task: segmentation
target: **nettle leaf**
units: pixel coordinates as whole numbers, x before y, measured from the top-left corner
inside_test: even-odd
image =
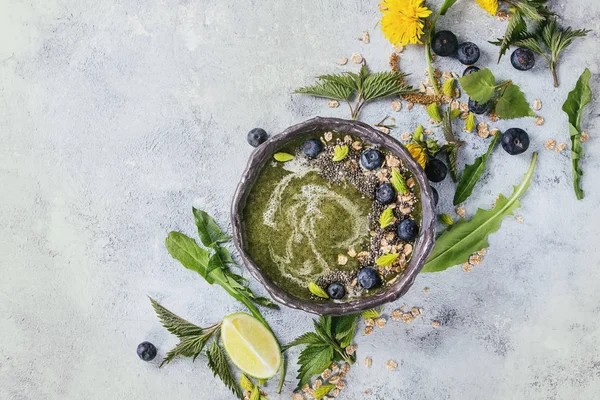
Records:
[[[208,358],[208,366],[213,372],[214,376],[219,376],[225,385],[232,390],[232,391],[238,398],[243,399],[243,395],[237,383],[225,354],[219,345],[214,340],[207,350],[206,354]]]
[[[520,184],[514,188],[513,193],[508,199],[501,194],[497,200],[495,208],[488,210],[478,209],[471,220],[462,219],[451,228],[438,237],[432,253],[423,267],[423,272],[438,272],[467,261],[471,254],[483,248],[489,247],[487,236],[497,231],[500,227],[503,218],[512,214],[515,209],[520,207],[520,199],[530,185],[533,176],[538,154],[534,152],[529,168]]]
[[[404,178],[401,174],[396,168],[392,168],[391,175],[392,175],[390,181],[392,185],[399,194],[404,194],[408,193],[409,189]]]
[[[498,100],[495,107],[495,110],[498,116],[503,119],[510,119],[531,116],[535,116],[535,114],[531,108],[524,95],[518,86],[511,84],[506,88],[503,94]]]
[[[275,153],[273,156],[275,160],[281,162],[285,162],[293,160],[295,157],[292,155],[288,153],[282,152],[277,152],[279,153]]]
[[[212,217],[208,215],[205,211],[193,208],[193,212],[195,219],[195,221],[202,244],[207,247],[213,247],[220,243],[226,242],[230,240],[231,236],[227,235],[221,230]]]
[[[392,207],[387,207],[381,214],[379,218],[379,223],[381,228],[383,229],[392,224],[394,216]]]
[[[301,389],[305,384],[309,383],[314,375],[320,374],[332,363],[334,348],[330,345],[326,344],[324,345],[315,345],[306,347],[301,353],[298,360],[300,366],[297,377],[298,383],[296,390]]]
[[[332,160],[335,162],[338,162],[343,160],[347,157],[349,150],[348,146],[346,145],[336,145],[334,149],[334,155]]]
[[[358,321],[358,314],[350,314],[348,315],[332,317],[332,329],[335,340],[338,342],[341,348],[345,348],[351,344],[354,337],[355,332]]]
[[[204,329],[176,315],[158,303],[155,299],[149,298],[156,313],[163,326],[171,333],[180,338],[188,336],[195,336],[203,334]]]
[[[514,40],[519,37],[526,33],[527,29],[527,25],[521,13],[517,10],[510,14],[512,15],[508,23],[504,36],[496,42],[492,42],[492,43],[500,46],[498,61],[498,64],[501,59],[505,54]]]
[[[385,71],[371,74],[365,77],[362,86],[362,96],[365,101],[370,101],[395,95],[402,95],[414,92],[414,89],[403,82],[403,79],[408,75],[404,73],[398,72]]]
[[[285,351],[290,348],[295,346],[302,345],[307,345],[328,344],[320,336],[313,332],[307,332],[293,340],[292,342],[282,347],[282,351]]]
[[[472,165],[466,165],[463,173],[457,186],[453,202],[454,206],[463,202],[471,195],[476,184],[485,170],[489,157],[502,134],[497,133],[490,144],[486,153],[478,157]]]
[[[312,86],[304,87],[295,90],[294,93],[299,94],[307,94],[312,96],[325,98],[338,100],[343,101],[347,101],[351,98],[353,94],[353,90],[346,86],[342,84],[336,82],[328,81],[322,81]]]
[[[459,80],[463,89],[471,98],[479,103],[484,103],[490,100],[494,96],[496,89],[495,78],[491,71],[487,68],[484,69],[459,78]]]
[[[314,282],[309,283],[309,291],[314,295],[321,298],[328,299],[329,297],[326,291]]]
[[[577,199],[581,200],[584,196],[580,181],[583,172],[578,164],[582,156],[583,150],[581,142],[581,120],[585,106],[589,104],[592,100],[592,91],[589,83],[591,74],[587,67],[578,80],[574,89],[568,95],[567,99],[561,109],[568,115],[569,123],[569,131],[571,139],[571,143],[572,173],[574,185],[574,189]]]
[[[379,266],[385,267],[386,266],[391,266],[396,260],[399,256],[398,252],[395,254],[385,254],[377,258],[375,262]]]

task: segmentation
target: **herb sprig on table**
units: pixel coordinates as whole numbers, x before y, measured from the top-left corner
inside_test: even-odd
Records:
[[[592,98],[592,91],[589,83],[591,74],[587,67],[578,80],[574,89],[569,94],[567,99],[561,109],[568,115],[569,121],[569,129],[572,148],[571,152],[574,188],[577,199],[581,200],[584,196],[584,192],[581,188],[580,180],[583,173],[579,165],[583,150],[582,151],[581,137],[582,133],[581,126],[581,120],[585,106],[591,102]]]
[[[406,73],[386,71],[383,72],[371,73],[364,63],[358,73],[350,72],[345,72],[338,74],[332,74],[317,76],[318,82],[314,86],[302,87],[293,92],[297,94],[304,94],[347,102],[351,112],[352,119],[356,119],[364,105],[374,100],[392,96],[401,96],[405,94],[417,92],[417,91],[405,82]]]

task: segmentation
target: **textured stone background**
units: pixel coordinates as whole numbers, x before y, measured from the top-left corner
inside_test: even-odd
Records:
[[[174,229],[193,234],[192,204],[211,212],[224,227],[228,224],[228,209],[237,182],[252,148],[246,144],[245,133],[257,125],[273,134],[315,115],[348,117],[347,108],[327,109],[326,101],[290,95],[291,91],[321,73],[358,69],[356,65],[336,66],[336,59],[360,51],[374,70],[386,69],[391,48],[375,26],[379,17],[375,0],[235,1],[181,1],[0,0],[0,394],[1,399],[227,399],[232,397],[200,360],[180,359],[163,369],[138,359],[134,349],[141,340],[152,340],[163,354],[177,342],[158,322],[145,296],[151,295],[179,314],[204,325],[219,320],[223,315],[244,309],[217,287],[212,287],[171,259],[162,244],[166,234]],[[467,274],[459,268],[419,277],[411,293],[387,309],[388,313],[402,303],[424,307],[424,315],[409,325],[396,321],[368,336],[357,334],[359,364],[351,370],[342,399],[594,399],[600,392],[600,254],[597,237],[600,207],[598,117],[598,101],[589,108],[583,123],[591,135],[583,158],[585,201],[574,200],[569,153],[543,150],[545,140],[569,143],[567,121],[560,107],[585,65],[592,70],[594,90],[598,91],[600,6],[596,0],[550,1],[565,23],[595,30],[567,51],[560,66],[561,88],[553,89],[547,66],[541,60],[531,73],[517,73],[506,58],[496,66],[496,48],[485,42],[502,34],[505,24],[487,16],[469,0],[461,0],[438,25],[452,28],[461,39],[477,42],[484,53],[479,66],[490,66],[500,79],[515,79],[531,102],[539,96],[546,124],[537,128],[532,119],[496,123],[495,128],[524,127],[532,137],[531,150],[516,158],[497,150],[475,194],[466,205],[468,217],[479,207],[489,207],[499,192],[508,194],[524,173],[533,149],[541,153],[535,177],[519,211],[524,223],[508,218],[493,237],[483,264]],[[311,315],[289,309],[265,313],[283,343],[310,328]],[[411,83],[419,84],[424,66],[422,48],[412,47],[402,55],[401,69],[413,73]],[[394,114],[400,126],[391,133],[396,137],[428,119],[418,107]],[[267,387],[272,399],[290,399],[294,385],[296,350],[291,352],[285,391],[275,396],[272,382]],[[460,134],[468,143],[461,162],[470,162],[487,147],[487,141],[468,134]],[[389,100],[366,107],[361,119],[372,124],[391,112]],[[440,210],[452,213],[453,184],[448,180],[438,186],[442,196]],[[443,70],[463,71],[456,60],[442,60],[437,65]],[[383,365],[390,358],[400,363],[397,372],[388,372]],[[356,40],[363,30],[372,32],[370,45]],[[374,358],[371,370],[361,364],[365,355]],[[443,322],[438,330],[431,327],[434,318]],[[265,293],[253,280],[252,289]]]

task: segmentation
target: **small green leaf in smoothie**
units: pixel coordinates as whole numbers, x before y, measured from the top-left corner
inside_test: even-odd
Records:
[[[277,152],[279,153],[275,153],[274,156],[273,156],[276,161],[282,162],[286,162],[294,159],[294,156],[288,153],[282,152]]]
[[[454,222],[452,218],[449,214],[441,213],[443,214],[440,214],[438,218],[439,218],[440,223],[442,223],[444,225],[451,226],[455,223]]]
[[[321,298],[328,299],[329,297],[325,290],[312,281],[309,285],[309,291],[314,295]]]
[[[404,194],[408,193],[409,190],[405,180],[398,170],[396,168],[392,168],[392,172],[391,183],[392,185],[399,194]]]
[[[424,129],[422,125],[418,125],[418,126],[413,134],[413,140],[419,142],[419,141],[423,141],[423,137]]]
[[[383,267],[390,266],[394,263],[399,256],[398,252],[397,254],[385,254],[376,259],[376,264]]]
[[[385,228],[393,223],[394,213],[393,215],[393,210],[391,207],[387,207],[381,214],[379,218],[379,222],[382,229]]]
[[[343,160],[347,157],[349,150],[348,146],[346,145],[336,145],[334,149],[334,153],[333,160],[334,162],[338,162]]]

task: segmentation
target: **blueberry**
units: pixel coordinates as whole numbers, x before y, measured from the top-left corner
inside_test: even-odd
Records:
[[[476,114],[480,115],[490,111],[492,105],[491,101],[481,104],[470,98],[469,99],[468,103],[469,111],[470,111]]]
[[[437,206],[439,201],[439,194],[437,190],[432,186],[430,186],[433,196],[434,206]]]
[[[365,289],[370,289],[380,285],[381,284],[381,280],[376,270],[370,267],[363,267],[358,273],[357,277],[359,285]]]
[[[331,299],[341,299],[345,296],[346,292],[344,287],[341,283],[337,282],[332,282],[327,288],[327,293]]]
[[[258,147],[260,144],[264,143],[267,139],[267,133],[264,129],[258,128],[253,128],[255,129],[250,130],[247,135],[247,140],[250,145],[254,147]]]
[[[380,203],[385,204],[389,204],[394,202],[396,195],[395,191],[393,187],[390,183],[381,183],[377,188],[375,192],[375,197]]]
[[[479,47],[475,44],[471,42],[464,42],[459,45],[457,51],[457,59],[462,63],[466,65],[471,65],[477,62],[480,56],[480,52]]]
[[[360,160],[363,167],[368,170],[373,170],[379,168],[383,163],[383,156],[381,152],[375,149],[371,149],[363,150]]]
[[[156,347],[151,343],[146,341],[140,343],[137,348],[137,353],[140,358],[144,361],[151,361],[156,357],[157,351]]]
[[[525,71],[530,69],[534,67],[535,63],[535,58],[534,54],[531,50],[523,48],[518,48],[512,53],[511,58],[511,62],[514,68],[518,70]]]
[[[410,219],[406,219],[401,221],[397,228],[397,232],[398,236],[401,240],[408,241],[412,241],[417,235],[419,230],[418,226],[414,220]]]
[[[516,155],[520,154],[524,152],[528,149],[529,145],[529,137],[527,133],[523,130],[519,128],[512,128],[507,130],[502,134],[501,141],[502,146],[507,153],[511,155]]]
[[[470,66],[466,68],[463,73],[463,76],[465,76],[475,72],[480,71],[480,68],[479,68],[475,66]]]
[[[458,46],[458,41],[456,37],[452,32],[448,31],[440,31],[435,33],[431,45],[432,50],[439,56],[450,56],[456,54]]]
[[[431,159],[427,164],[425,168],[425,172],[429,180],[433,182],[438,182],[442,181],[446,178],[447,172],[447,167],[441,160],[435,159]]]
[[[322,151],[323,147],[322,143],[318,139],[312,138],[307,140],[303,143],[302,150],[306,156],[310,158],[314,158],[318,156],[318,154]]]

